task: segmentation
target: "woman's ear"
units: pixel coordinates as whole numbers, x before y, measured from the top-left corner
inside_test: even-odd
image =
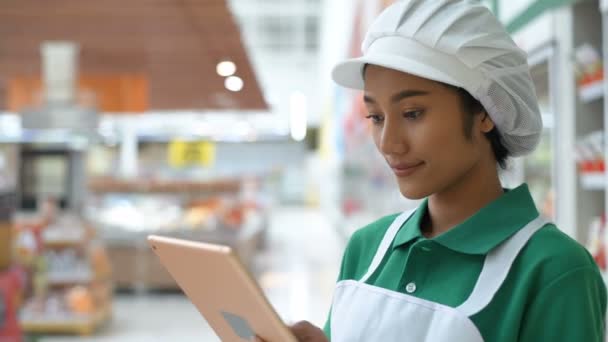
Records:
[[[488,133],[494,129],[495,125],[491,118],[487,113],[485,110],[484,111],[480,113],[481,117],[480,128],[483,133]]]

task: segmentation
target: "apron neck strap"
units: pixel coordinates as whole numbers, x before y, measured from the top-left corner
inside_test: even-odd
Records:
[[[467,300],[456,309],[467,316],[472,316],[486,307],[491,301],[505,280],[515,259],[535,232],[536,232],[549,223],[540,216],[530,222],[511,237],[488,253],[485,259],[482,271],[472,292]]]
[[[385,234],[370,265],[366,274],[361,278],[360,282],[365,283],[371,276],[376,270],[381,263],[386,253],[391,246],[396,235],[403,225],[411,216],[417,209],[412,209],[414,210],[407,211],[401,214],[394,220],[389,228]]]

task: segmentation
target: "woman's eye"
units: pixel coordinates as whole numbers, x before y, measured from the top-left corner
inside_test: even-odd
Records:
[[[370,115],[366,116],[366,119],[370,119],[371,120],[373,124],[380,124],[383,120],[383,119],[380,115],[374,114],[368,114]]]
[[[421,110],[413,110],[409,111],[405,111],[403,114],[404,117],[408,119],[416,119],[420,117],[423,113],[425,111]]]

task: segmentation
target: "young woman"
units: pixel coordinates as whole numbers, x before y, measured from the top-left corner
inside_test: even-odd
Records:
[[[525,184],[510,190],[502,188],[498,174],[509,156],[520,156],[533,151],[539,141],[542,125],[525,54],[515,44],[495,17],[483,6],[472,0],[410,0],[397,2],[382,13],[371,26],[363,45],[364,56],[338,65],[333,74],[335,81],[343,86],[363,90],[376,146],[394,172],[401,193],[409,199],[425,199],[417,210],[383,218],[357,231],[352,237],[346,249],[330,315],[324,331],[306,322],[297,323],[292,329],[300,341],[356,341],[475,342],[604,341],[606,289],[597,266],[585,249],[540,216]]]

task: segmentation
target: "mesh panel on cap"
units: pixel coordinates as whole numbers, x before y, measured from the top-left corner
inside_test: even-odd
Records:
[[[485,75],[492,80],[486,92],[492,104],[486,108],[501,133],[506,148],[516,156],[525,154],[533,150],[537,145],[539,138],[538,132],[543,127],[539,115],[535,115],[538,111],[538,105],[536,101],[535,90],[532,84],[528,68],[526,62],[518,54],[507,54],[484,63],[483,67]]]

